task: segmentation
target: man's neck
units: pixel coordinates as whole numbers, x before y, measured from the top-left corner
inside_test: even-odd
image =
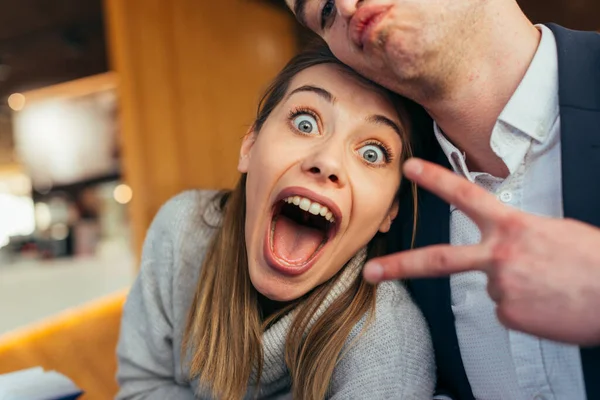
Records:
[[[521,82],[536,52],[541,36],[540,32],[517,9],[517,14],[496,19],[486,26],[484,33],[474,40],[473,52],[464,58],[465,62],[455,69],[455,77],[442,96],[436,98],[414,99],[424,106],[450,141],[467,156],[467,164],[470,170],[489,173],[498,177],[507,177],[509,172],[505,164],[493,151],[490,144],[492,131],[500,114]]]

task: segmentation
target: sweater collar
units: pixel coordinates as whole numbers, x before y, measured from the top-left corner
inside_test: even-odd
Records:
[[[285,348],[287,336],[295,315],[295,309],[293,309],[263,333],[263,352],[264,356],[262,376],[261,377],[261,386],[265,388],[279,381],[285,381],[289,386],[289,373],[285,361]],[[322,303],[317,308],[308,325],[309,330],[318,319],[336,299],[350,287],[359,275],[366,260],[367,254],[366,246],[360,250],[346,265]],[[251,381],[254,387],[256,381],[256,376],[254,372]]]

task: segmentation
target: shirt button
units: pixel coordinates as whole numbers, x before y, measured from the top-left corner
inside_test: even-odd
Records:
[[[542,137],[545,137],[547,131],[545,126],[544,125],[540,125],[537,129],[537,134]]]
[[[542,395],[536,395],[534,398],[534,400],[546,400],[546,398]]]
[[[499,197],[501,201],[505,203],[509,203],[512,200],[513,196],[511,192],[509,191],[502,191]]]

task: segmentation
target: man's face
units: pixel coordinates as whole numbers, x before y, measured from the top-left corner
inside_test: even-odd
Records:
[[[363,75],[403,95],[407,85],[413,86],[443,79],[457,63],[467,40],[479,18],[484,0],[285,0],[300,22],[322,37],[339,59]]]

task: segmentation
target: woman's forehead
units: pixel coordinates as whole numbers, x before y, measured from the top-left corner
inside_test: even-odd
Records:
[[[324,89],[337,99],[344,99],[348,100],[347,96],[356,96],[380,103],[389,103],[389,100],[385,94],[384,90],[379,87],[369,83],[356,75],[355,73],[339,65],[330,63],[311,66],[301,71],[292,79],[288,88],[288,95],[298,88],[307,85],[315,86]]]
[[[341,100],[346,103],[357,103],[361,108],[378,109],[395,115],[396,111],[385,91],[381,88],[359,77],[353,72],[339,65],[331,63],[326,63],[309,67],[296,74],[290,83],[286,96],[289,96],[300,88],[307,86],[315,87],[323,90],[330,94],[334,102]]]

